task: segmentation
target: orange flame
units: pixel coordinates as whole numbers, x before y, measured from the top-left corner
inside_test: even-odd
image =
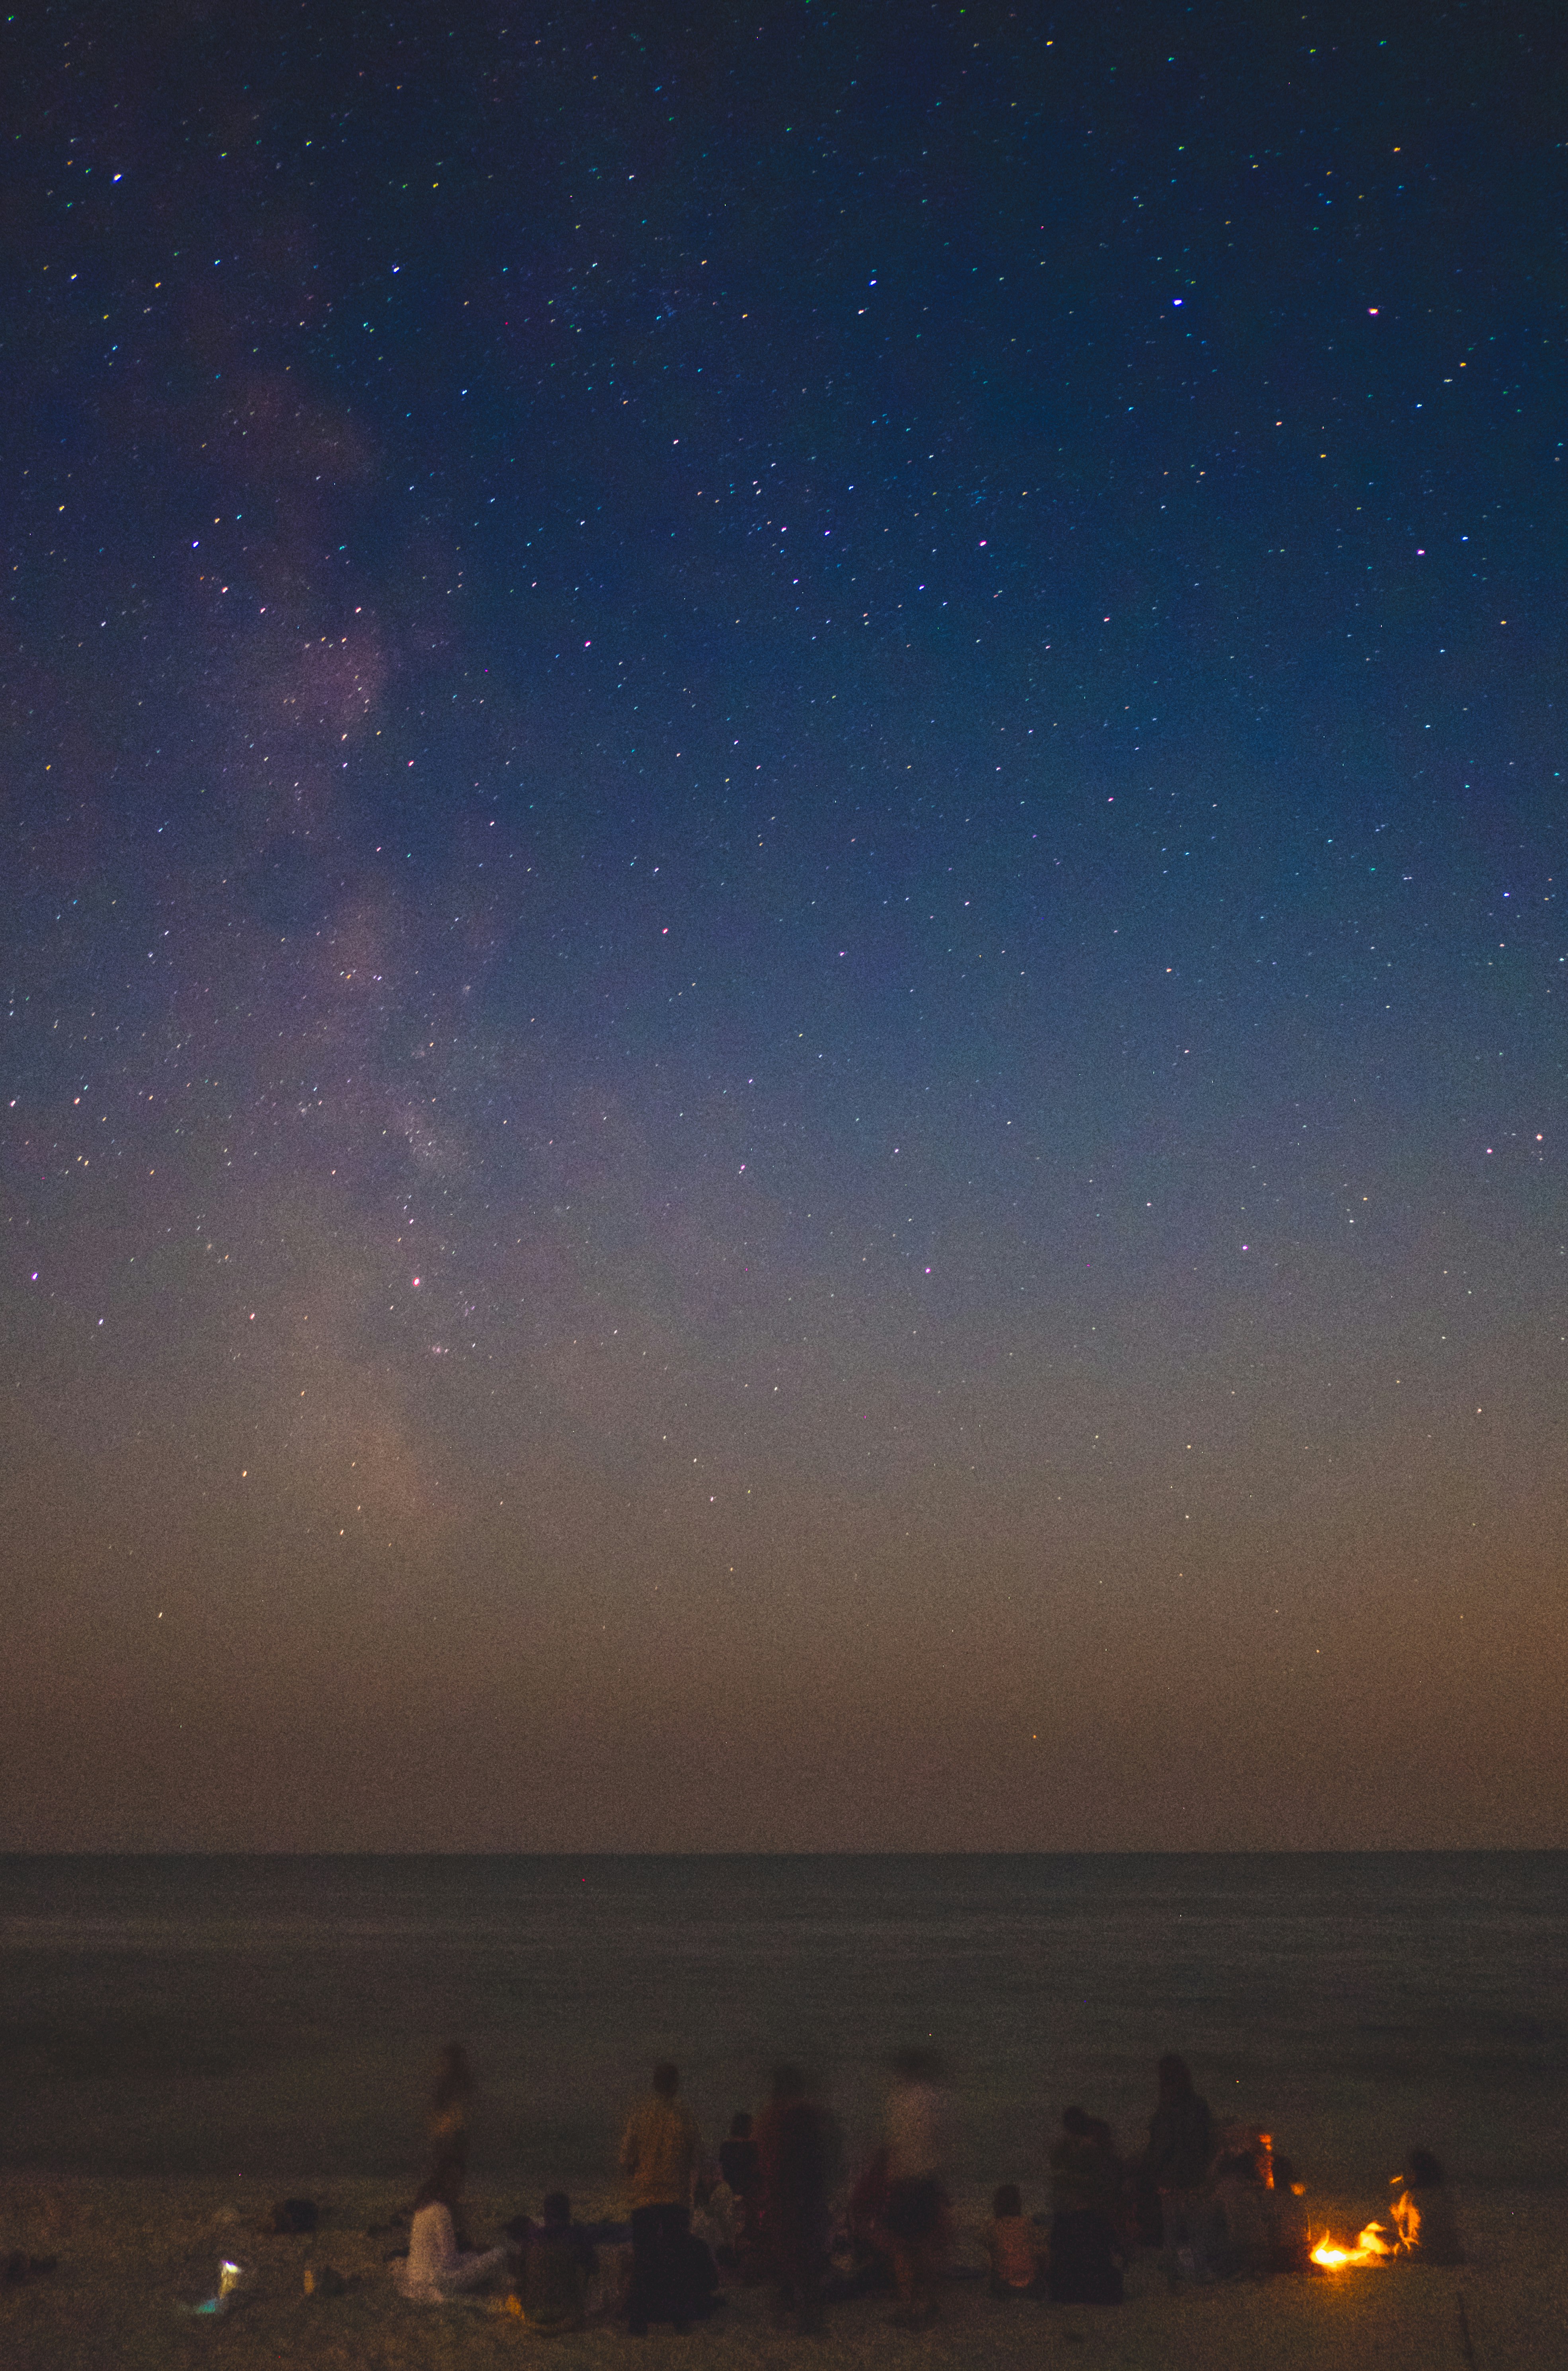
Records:
[[[1404,2192],[1394,2203],[1391,2210],[1402,2248],[1407,2252],[1414,2254],[1421,2246],[1420,2235],[1422,2219],[1421,2212],[1414,2200],[1408,2192]]]
[[[1310,2260],[1323,2269],[1330,2271],[1387,2261],[1397,2252],[1395,2245],[1388,2240],[1380,2224],[1374,2222],[1365,2226],[1352,2247],[1334,2242],[1327,2234],[1310,2251]]]

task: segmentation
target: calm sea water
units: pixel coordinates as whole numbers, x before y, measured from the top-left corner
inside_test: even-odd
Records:
[[[910,2038],[939,2047],[955,2087],[968,2179],[1037,2185],[1062,2105],[1077,2099],[1134,2142],[1147,2120],[1157,2053],[1185,2051],[1213,2106],[1268,2125],[1318,2185],[1391,2173],[1410,2140],[1427,2139],[1470,2181],[1568,2182],[1568,1854],[1427,1856],[782,1858],[0,1858],[0,2161],[101,2173],[217,2173],[285,2182],[354,2172],[405,2182],[419,2156],[424,2093],[439,2044],[465,2039],[479,2078],[473,2174],[529,2192],[552,2177],[587,2188],[605,2179],[619,2119],[657,2055],[676,2056],[699,2120],[716,2139],[736,2106],[760,2103],[772,2060],[787,2053],[815,2069],[857,2148],[873,2140],[889,2052]]]

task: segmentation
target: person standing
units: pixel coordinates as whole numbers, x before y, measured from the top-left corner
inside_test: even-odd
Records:
[[[939,2084],[939,2064],[933,2053],[909,2048],[897,2055],[886,2114],[888,2186],[883,2219],[891,2242],[900,2306],[893,2320],[900,2327],[926,2328],[937,2319],[935,2283],[948,2237],[948,2200],[943,2179],[947,2156],[945,2100]]]
[[[1207,2103],[1196,2093],[1189,2066],[1181,2057],[1172,2053],[1157,2062],[1158,2102],[1150,2124],[1144,2168],[1160,2193],[1167,2276],[1173,2287],[1181,2277],[1205,2283],[1214,2277],[1213,2249],[1214,2214],[1208,2185],[1214,2146],[1212,2120]]]
[[[822,2328],[822,2285],[828,2253],[830,2190],[835,2168],[835,2135],[828,2113],[810,2099],[805,2076],[798,2068],[785,2064],[774,2071],[772,2099],[758,2122],[756,2140],[761,2183],[761,2229],[763,2251],[776,2284],[773,2320],[781,2328],[795,2311],[801,2333],[815,2333]]]
[[[1049,2296],[1059,2303],[1117,2304],[1122,2302],[1123,2285],[1112,2215],[1117,2196],[1118,2170],[1108,2128],[1075,2105],[1063,2111],[1062,2131],[1051,2152],[1053,2214],[1050,2250]]]
[[[669,2319],[680,2332],[704,2306],[691,2273],[690,2209],[703,2149],[698,2126],[679,2094],[680,2076],[675,2065],[664,2061],[654,2069],[651,2093],[631,2112],[621,2144],[619,2164],[628,2181],[633,2252],[632,2280],[627,2303],[628,2328],[633,2335],[645,2335],[651,2319]]]

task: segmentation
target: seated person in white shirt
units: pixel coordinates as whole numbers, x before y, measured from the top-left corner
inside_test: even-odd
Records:
[[[460,2194],[463,2174],[461,2161],[454,2154],[441,2157],[415,2195],[408,2259],[399,2276],[402,2294],[411,2300],[434,2303],[479,2286],[505,2265],[508,2252],[504,2246],[482,2252],[460,2252],[457,2243],[453,2212]]]

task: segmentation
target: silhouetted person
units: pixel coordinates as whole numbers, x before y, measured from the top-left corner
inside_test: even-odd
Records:
[[[781,2326],[794,2311],[803,2332],[819,2330],[822,2320],[821,2296],[830,2230],[829,2194],[836,2162],[833,2130],[825,2111],[809,2098],[806,2078],[798,2068],[785,2064],[774,2071],[772,2099],[759,2120],[755,2135],[761,2181],[761,2243],[775,2284],[774,2322]]]
[[[569,2197],[558,2191],[544,2198],[541,2222],[530,2229],[516,2289],[527,2325],[542,2332],[555,2332],[578,2328],[585,2318],[588,2284],[598,2271],[598,2254],[588,2232],[573,2222]]]
[[[666,2062],[654,2068],[651,2094],[633,2111],[625,2129],[619,2162],[628,2179],[633,2245],[633,2271],[627,2304],[628,2327],[633,2335],[645,2334],[650,2320],[668,2319],[681,2331],[707,2305],[692,2276],[690,2243],[690,2210],[702,2146],[696,2123],[679,2097],[679,2076],[676,2065]]]
[[[1159,2191],[1162,2207],[1162,2235],[1167,2278],[1173,2283],[1182,2276],[1202,2282],[1214,2277],[1211,2258],[1214,2209],[1206,2190],[1213,2148],[1212,2122],[1207,2103],[1196,2094],[1190,2070],[1182,2058],[1171,2053],[1158,2061],[1158,2102],[1151,2122],[1144,2169]]]
[[[1122,2302],[1122,2276],[1116,2256],[1116,2236],[1112,2218],[1117,2196],[1118,2171],[1114,2157],[1080,2107],[1069,2107],[1063,2112],[1063,2131],[1051,2151],[1052,2215],[1048,2286],[1051,2298],[1059,2303],[1117,2304]]]

